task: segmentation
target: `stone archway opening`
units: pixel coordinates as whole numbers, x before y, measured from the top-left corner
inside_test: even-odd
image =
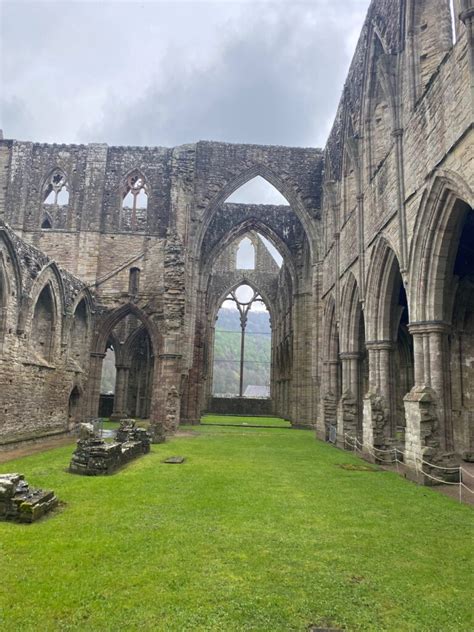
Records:
[[[126,401],[126,410],[132,417],[148,419],[150,415],[154,368],[154,356],[151,341],[148,333],[145,328],[141,328],[138,332],[129,342],[126,350],[130,367],[127,385]]]
[[[464,203],[458,200],[454,211],[460,219],[460,233],[451,276],[452,282],[447,284],[446,302],[452,305],[451,332],[448,338],[449,360],[448,370],[451,376],[450,387],[452,435],[452,443],[454,451],[462,456],[465,460],[474,461],[474,401],[472,397],[472,386],[474,382],[474,305],[474,210]]]
[[[390,449],[394,447],[404,450],[405,445],[406,421],[404,399],[414,385],[414,353],[413,338],[410,329],[410,314],[406,292],[397,257],[387,242],[381,241],[375,251],[372,262],[367,305],[369,323],[368,332],[370,337],[367,343],[369,362],[369,382],[367,395],[364,399],[364,417],[363,432],[365,444],[380,449]]]
[[[76,385],[75,385],[70,394],[68,404],[68,426],[70,429],[75,427],[81,420],[81,405],[82,401],[81,393]]]
[[[392,375],[393,381],[391,411],[393,418],[391,426],[391,435],[400,449],[404,448],[405,442],[406,419],[405,414],[404,397],[410,392],[414,385],[414,351],[413,338],[409,331],[409,314],[407,296],[399,270],[395,280],[395,293],[398,285],[398,299],[394,306],[393,312],[394,326],[396,332],[394,336],[394,351],[392,360]]]
[[[114,410],[115,389],[116,381],[116,356],[113,341],[109,339],[103,360],[102,365],[98,416],[104,418],[110,418]]]
[[[232,289],[245,282],[256,289],[265,302],[272,321],[272,332],[270,348],[270,398],[259,398],[271,403],[271,412],[267,407],[265,413],[280,416],[299,426],[314,426],[314,404],[318,393],[312,389],[316,380],[313,372],[307,370],[307,365],[315,360],[314,340],[318,338],[313,331],[311,291],[314,271],[312,259],[315,242],[313,233],[309,234],[304,220],[306,216],[297,192],[291,189],[261,166],[255,166],[226,184],[208,207],[197,244],[199,265],[197,280],[200,289],[194,325],[195,350],[183,400],[183,418],[190,423],[198,423],[203,413],[213,412],[216,392],[214,344],[216,333],[216,319],[221,304]],[[235,396],[243,401],[248,386],[254,386],[261,396],[264,383],[245,384],[245,370],[241,389],[233,388]],[[296,346],[299,350],[298,354],[293,353]],[[241,360],[233,359],[234,365]]]

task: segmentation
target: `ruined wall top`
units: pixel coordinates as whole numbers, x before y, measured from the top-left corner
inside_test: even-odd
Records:
[[[320,208],[323,153],[318,149],[236,144],[203,141],[173,148],[157,147],[120,147],[94,143],[85,145],[45,144],[7,139],[0,141],[0,176],[2,183],[0,198],[0,216],[17,230],[36,231],[45,223],[48,228],[71,231],[139,232],[165,238],[169,229],[179,224],[178,216],[202,216],[215,199],[222,195],[224,200],[234,189],[259,174],[276,185],[285,197],[296,197],[317,217]],[[147,196],[146,212],[123,209],[125,196],[134,182],[142,183]],[[68,196],[67,203],[46,204],[52,179],[63,177]]]

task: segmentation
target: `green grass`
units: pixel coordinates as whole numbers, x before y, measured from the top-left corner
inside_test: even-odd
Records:
[[[1,471],[23,471],[32,485],[54,489],[65,505],[60,512],[31,526],[0,522],[0,629],[9,631],[50,630],[118,631],[241,631],[282,632],[306,630],[311,623],[342,628],[347,631],[442,632],[472,630],[472,509],[429,489],[415,486],[390,472],[346,470],[339,465],[362,463],[355,457],[316,440],[310,431],[203,426],[187,428],[191,434],[154,447],[151,453],[110,477],[88,478],[65,473],[72,449],[67,446],[4,464]],[[182,465],[165,465],[161,460],[172,455],[183,455],[188,460]]]
[[[209,414],[202,417],[201,422],[205,424],[230,425],[254,426],[286,427],[290,428],[291,426],[289,421],[276,417],[252,417],[248,416],[242,417],[238,417],[226,415],[213,415]]]

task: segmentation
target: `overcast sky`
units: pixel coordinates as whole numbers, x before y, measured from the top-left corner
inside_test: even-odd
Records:
[[[257,1],[129,1],[87,2],[79,0],[48,1],[0,0],[1,105],[0,121],[5,137],[44,142],[73,143],[103,142],[116,144],[172,146],[204,140],[301,146],[324,146],[369,0],[282,0],[278,2]]]

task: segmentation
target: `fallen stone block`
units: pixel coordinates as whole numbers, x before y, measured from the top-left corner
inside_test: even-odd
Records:
[[[6,474],[0,474],[0,520],[11,520],[24,523],[31,523],[37,520],[58,505],[58,500],[53,491],[47,491],[39,489],[31,489],[25,479],[23,475],[15,473],[10,473]]]

